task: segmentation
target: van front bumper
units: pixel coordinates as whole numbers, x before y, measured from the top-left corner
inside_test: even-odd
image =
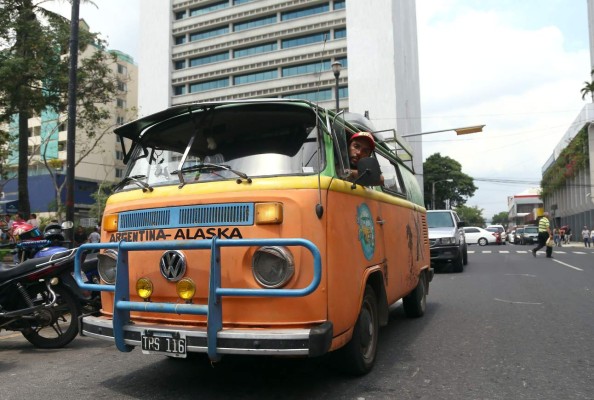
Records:
[[[223,329],[217,333],[217,354],[236,354],[315,357],[320,356],[328,352],[332,341],[333,333],[333,326],[331,322],[327,321],[319,325],[310,328],[292,329]],[[175,332],[185,336],[187,352],[208,353],[207,328],[181,327],[177,325],[159,325],[135,323],[124,325],[124,341],[127,345],[141,347],[141,334],[147,330],[154,331]],[[81,335],[110,341],[114,342],[113,320],[101,317],[86,316],[81,319]]]

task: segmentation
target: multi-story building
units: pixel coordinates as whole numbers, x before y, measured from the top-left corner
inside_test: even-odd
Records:
[[[518,194],[508,197],[508,230],[511,230],[518,226],[530,224],[534,224],[539,216],[541,216],[543,211],[543,202],[540,197],[540,188],[530,188]]]
[[[118,181],[124,174],[123,156],[120,145],[112,131],[116,127],[136,117],[138,86],[138,68],[133,59],[128,55],[116,50],[108,50],[117,60],[108,66],[117,78],[119,91],[112,103],[104,105],[112,119],[99,130],[94,138],[90,138],[86,131],[76,130],[76,159],[83,158],[75,168],[75,215],[86,216],[90,205],[96,202],[89,195],[95,192],[101,183]],[[64,182],[66,173],[67,116],[46,111],[29,120],[29,188],[31,211],[40,214],[55,210],[56,196],[53,181],[43,159],[48,160],[59,186]],[[3,186],[3,212],[13,203],[12,210],[19,207],[15,203],[18,197],[17,183],[16,179],[8,179]],[[18,151],[13,151],[8,161],[8,168],[16,172],[18,165]],[[93,46],[87,46],[80,56],[81,61],[98,50]],[[89,29],[87,24],[81,19],[81,29]],[[61,197],[63,205],[66,194],[65,187]],[[17,125],[10,125],[10,131],[16,131]]]
[[[318,103],[324,107],[334,109],[338,99],[340,109],[368,115],[377,130],[396,128],[400,134],[421,132],[415,0],[375,0],[371,3],[358,0],[144,0],[141,4],[140,61],[139,112],[145,115],[170,106],[189,102],[255,98],[304,98]],[[416,157],[414,166],[418,176],[422,174],[421,141],[412,146]],[[340,62],[341,72],[335,75],[332,65]]]

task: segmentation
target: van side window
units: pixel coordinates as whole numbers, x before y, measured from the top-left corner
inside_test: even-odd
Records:
[[[402,182],[399,173],[398,168],[388,159],[379,153],[377,151],[375,154],[378,160],[382,174],[384,178],[384,183],[383,190],[396,194],[403,195],[404,193]]]

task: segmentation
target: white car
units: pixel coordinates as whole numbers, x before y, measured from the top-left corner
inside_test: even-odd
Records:
[[[486,231],[488,230],[478,227],[464,227],[464,229],[467,244],[477,244],[483,246],[490,244],[496,244],[496,237],[494,232]]]
[[[503,225],[490,225],[485,229],[493,228],[497,228],[498,232],[499,231],[501,238],[502,245],[503,244],[505,244],[507,236],[507,234],[505,228],[504,229]]]

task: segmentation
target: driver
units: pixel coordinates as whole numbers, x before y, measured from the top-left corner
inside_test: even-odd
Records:
[[[349,140],[349,144],[348,151],[350,167],[349,174],[346,179],[350,181],[357,179],[358,175],[357,165],[360,159],[367,157],[370,157],[375,148],[375,141],[372,135],[368,132],[358,132],[353,134]],[[383,176],[381,176],[381,181],[383,186]]]

